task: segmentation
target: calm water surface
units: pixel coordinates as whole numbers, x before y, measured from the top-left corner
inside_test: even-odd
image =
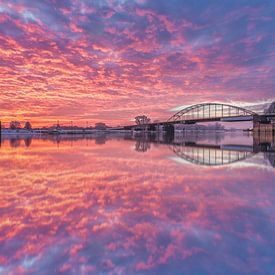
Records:
[[[175,137],[172,145],[166,140],[159,139],[157,143],[145,137],[130,138],[112,136],[47,138],[3,139],[0,150],[0,274],[210,274],[275,274],[275,180],[274,155],[271,144],[253,147],[253,138],[249,136],[221,135],[202,137],[198,135],[194,137]]]

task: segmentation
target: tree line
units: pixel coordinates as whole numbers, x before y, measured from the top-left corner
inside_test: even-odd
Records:
[[[11,121],[9,125],[9,128],[13,130],[20,129],[22,129],[22,127],[21,122],[17,121]],[[33,129],[32,128],[32,126],[30,122],[28,121],[26,122],[25,123],[23,129],[29,130]]]

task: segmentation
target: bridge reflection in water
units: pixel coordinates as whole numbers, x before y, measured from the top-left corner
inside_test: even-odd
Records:
[[[171,150],[179,157],[187,161],[198,165],[211,166],[216,166],[230,164],[237,162],[242,161],[254,155],[255,153],[245,146],[244,147],[240,146],[222,146],[208,145],[192,144],[188,144],[182,145],[174,145],[170,146]]]
[[[223,144],[226,134],[224,133],[210,133],[208,137],[203,133],[194,133],[181,136],[176,136],[172,138],[166,137],[152,136],[144,135],[135,137],[136,143],[135,150],[141,152],[145,152],[151,148],[151,144],[166,144],[177,157],[187,162],[198,165],[205,166],[218,166],[227,165],[247,160],[259,153],[263,154],[264,159],[268,160],[271,166],[275,168],[275,147],[274,138],[254,136],[247,136],[247,139],[251,138],[251,143],[247,145],[241,144],[235,144],[229,143]],[[232,134],[233,138],[234,134]]]

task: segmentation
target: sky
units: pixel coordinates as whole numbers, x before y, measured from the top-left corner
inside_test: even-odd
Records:
[[[229,1],[131,0],[96,0],[92,1],[62,0],[0,0],[0,101],[1,121],[8,122],[15,119],[23,121],[30,120],[35,126],[50,125],[59,121],[64,124],[72,122],[78,125],[92,125],[97,122],[105,122],[110,125],[125,125],[133,121],[135,116],[145,114],[153,119],[166,120],[176,111],[185,106],[205,102],[221,102],[235,104],[241,106],[262,104],[273,101],[275,96],[275,1],[256,0]]]

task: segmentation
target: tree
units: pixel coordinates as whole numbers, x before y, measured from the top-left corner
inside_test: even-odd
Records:
[[[137,125],[141,125],[150,124],[148,123],[152,120],[151,119],[144,115],[140,115],[140,116],[135,117],[135,121]]]
[[[106,130],[107,127],[105,123],[100,122],[95,124],[95,129],[98,130]]]
[[[31,124],[28,120],[25,124],[24,128],[27,130],[31,130],[32,128]]]
[[[11,121],[10,124],[10,129],[14,129],[12,130],[16,129],[20,129],[21,127],[21,123],[18,121]]]

